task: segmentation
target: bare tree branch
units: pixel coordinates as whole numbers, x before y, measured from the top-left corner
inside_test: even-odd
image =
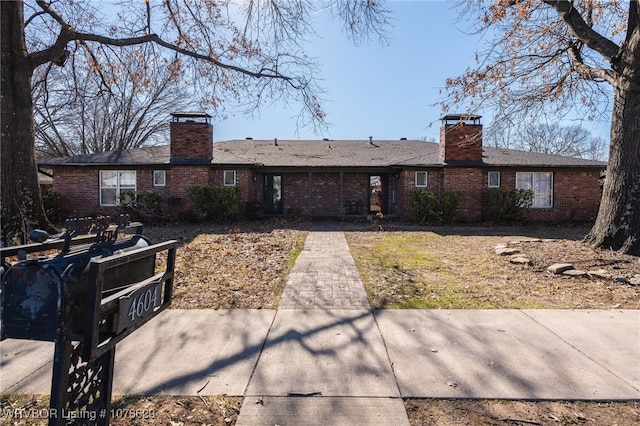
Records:
[[[543,2],[554,8],[573,32],[576,37],[592,49],[598,52],[610,61],[618,55],[619,51],[619,46],[614,42],[595,31],[591,26],[587,24],[578,10],[574,7],[573,3],[566,0],[543,0]]]

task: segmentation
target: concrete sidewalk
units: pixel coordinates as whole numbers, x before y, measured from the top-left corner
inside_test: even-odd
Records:
[[[333,229],[319,229],[309,234],[306,245],[293,269],[278,310],[167,310],[117,345],[114,394],[122,394],[225,395],[245,397],[237,425],[345,424],[408,424],[402,397],[570,400],[640,400],[640,310],[428,310],[370,311],[343,233]],[[28,341],[6,340],[0,343],[0,390],[49,394],[54,344]]]

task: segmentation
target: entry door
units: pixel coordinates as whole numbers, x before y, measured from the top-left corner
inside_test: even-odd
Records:
[[[370,175],[369,196],[369,213],[377,213],[386,211],[386,196],[385,192],[386,188],[386,176],[376,175]]]
[[[283,206],[282,189],[282,175],[265,175],[264,194],[264,198],[266,213],[271,214],[282,214],[284,210]]]

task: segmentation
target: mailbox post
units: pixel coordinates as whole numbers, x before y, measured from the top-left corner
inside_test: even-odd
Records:
[[[111,417],[111,397],[116,344],[168,307],[171,303],[177,242],[173,241],[152,245],[142,235],[142,225],[132,224],[136,232],[129,238],[118,238],[118,227],[104,225],[95,236],[75,238],[68,232],[61,240],[48,240],[42,243],[0,249],[2,260],[2,322],[1,339],[10,338],[50,341],[55,342],[49,425],[82,424],[108,425]],[[27,254],[60,248],[58,255],[31,259],[26,259]],[[23,259],[10,267],[5,264],[5,258],[16,255]],[[165,263],[163,269],[158,266],[157,257],[162,253]]]

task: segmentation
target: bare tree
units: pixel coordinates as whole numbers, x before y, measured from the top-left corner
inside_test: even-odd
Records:
[[[54,66],[72,66],[75,62],[71,55],[85,55],[86,70],[99,75],[106,87],[111,86],[106,68],[126,63],[124,53],[118,63],[104,63],[100,59],[111,56],[99,54],[108,51],[117,55],[125,47],[146,45],[152,53],[153,66],[161,66],[166,55],[176,56],[175,70],[183,81],[191,81],[202,96],[202,102],[215,111],[222,111],[225,102],[231,100],[243,103],[250,109],[271,102],[292,102],[301,105],[300,124],[320,128],[326,125],[321,104],[321,91],[316,79],[316,63],[305,55],[302,43],[316,3],[303,0],[234,2],[230,0],[168,0],[161,2],[118,2],[106,7],[106,2],[47,0],[0,1],[1,67],[1,202],[2,242],[21,239],[32,226],[49,227],[38,188],[35,157],[33,101],[31,96],[32,78],[37,70]],[[375,25],[386,22],[386,11],[380,3],[366,0],[338,0],[316,5],[322,7],[337,4],[361,4],[367,13],[349,18],[349,29],[356,35],[370,27],[360,19],[368,19]],[[259,4],[262,13],[269,14],[268,25],[251,13]],[[116,20],[98,10],[108,10],[116,14]]]
[[[594,247],[607,247],[634,254],[640,254],[640,136],[640,11],[637,1],[561,0],[497,0],[491,3],[483,1],[460,2],[463,12],[478,17],[477,31],[485,33],[491,41],[487,50],[478,54],[478,66],[447,82],[448,97],[443,103],[444,108],[465,103],[471,97],[470,109],[488,105],[497,111],[496,120],[535,121],[541,114],[551,111],[557,118],[570,111],[588,118],[597,118],[611,110],[611,127],[607,174],[597,219],[585,241]]]
[[[503,148],[582,158],[596,160],[602,160],[606,158],[606,142],[600,137],[594,136],[586,129],[579,125],[561,126],[556,123],[546,123],[542,122],[528,124],[521,126],[490,126],[485,135],[486,145]]]
[[[127,53],[127,59],[120,66],[103,69],[100,75],[87,71],[87,67],[78,66],[50,69],[42,76],[34,76],[33,98],[34,102],[36,150],[41,157],[74,155],[135,148],[145,145],[156,145],[165,141],[168,112],[184,110],[190,103],[184,89],[180,89],[178,75],[170,62],[164,67],[149,67],[148,55],[144,51],[145,46],[132,46]],[[102,79],[107,72],[110,84],[106,85]],[[115,64],[121,61],[104,59],[106,63]]]

